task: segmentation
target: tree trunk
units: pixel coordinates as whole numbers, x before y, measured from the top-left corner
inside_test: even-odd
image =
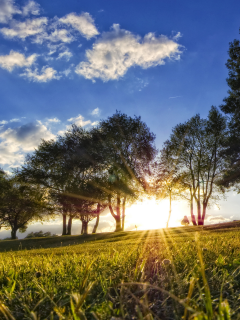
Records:
[[[66,223],[67,219],[66,211],[63,209],[63,226],[62,235],[66,235],[67,229]]]
[[[198,225],[202,225],[202,221],[201,210],[201,205],[200,190],[200,184],[198,179],[198,196],[197,203],[198,219]]]
[[[84,221],[82,221],[82,234],[88,234],[88,222]]]
[[[83,222],[80,220],[82,223],[81,234],[83,234]]]
[[[203,203],[203,207],[202,220],[202,225],[204,225],[204,222],[206,214],[207,204],[205,203]]]
[[[97,228],[99,224],[99,217],[100,219],[99,215],[99,213],[96,218],[96,220],[92,233],[95,234],[97,230]]]
[[[118,194],[117,197],[117,214],[114,213],[111,203],[111,195],[108,196],[108,204],[111,215],[112,215],[116,222],[116,227],[115,232],[118,232],[122,230],[121,225],[120,207],[120,194]]]
[[[72,223],[72,219],[74,218],[70,216],[68,220],[67,233],[67,235],[71,235]]]
[[[14,226],[11,231],[11,238],[13,239],[17,239],[16,235],[17,231],[17,230]]]
[[[125,223],[125,209],[126,201],[126,197],[125,195],[123,200],[122,207],[122,231],[124,231]]]
[[[171,189],[168,191],[170,191],[169,198],[170,201],[169,206],[170,204],[169,210],[169,214],[166,226],[166,228],[168,228],[171,215]]]
[[[121,217],[120,216],[116,216],[115,219],[116,223],[116,227],[115,232],[117,232],[122,231],[121,224]]]
[[[191,196],[190,205],[190,210],[192,223],[195,227],[197,224],[195,216],[193,212],[193,196]]]
[[[97,208],[97,217],[96,222],[93,229],[92,233],[96,233],[99,223],[100,215],[100,203],[98,203]]]

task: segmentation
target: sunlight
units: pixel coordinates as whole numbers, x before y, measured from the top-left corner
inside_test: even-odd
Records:
[[[169,200],[167,199],[160,201],[146,199],[146,200],[134,204],[126,210],[126,228],[130,230],[148,230],[152,229],[165,228],[168,217],[169,211]],[[186,203],[178,201],[172,201],[172,212],[169,227],[181,226],[181,221],[185,215],[189,216],[189,209]]]

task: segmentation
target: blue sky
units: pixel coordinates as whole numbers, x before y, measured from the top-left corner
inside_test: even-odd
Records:
[[[168,0],[134,0],[128,1],[110,0],[26,1],[0,0],[0,166],[7,170],[20,165],[23,161],[26,152],[32,152],[42,138],[49,139],[64,131],[71,122],[86,126],[92,126],[100,119],[110,116],[117,110],[133,115],[140,115],[157,136],[156,144],[159,149],[169,136],[172,127],[198,113],[206,117],[211,105],[220,105],[228,90],[226,82],[227,72],[225,65],[228,55],[229,42],[239,37],[240,17],[240,2],[233,0],[212,1]],[[228,203],[230,215],[237,218],[237,206],[230,205],[239,197],[230,196]]]

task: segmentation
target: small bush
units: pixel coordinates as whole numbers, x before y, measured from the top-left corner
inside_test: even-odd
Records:
[[[36,232],[32,232],[28,234],[25,238],[32,238],[39,237],[43,237],[58,236],[55,234],[51,234],[51,232],[47,232],[43,233],[43,231],[40,231]]]

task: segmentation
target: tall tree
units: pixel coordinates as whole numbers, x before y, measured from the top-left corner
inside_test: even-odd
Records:
[[[12,239],[16,239],[16,234],[19,229],[26,230],[29,223],[33,221],[39,220],[43,220],[46,216],[53,213],[52,208],[48,202],[47,195],[43,189],[35,186],[24,183],[20,181],[14,177],[4,177],[1,181],[0,204],[0,227],[11,228],[11,235]]]
[[[227,156],[228,166],[226,170],[223,178],[220,183],[224,186],[228,187],[235,186],[238,191],[240,191],[240,41],[236,39],[232,42],[230,42],[228,54],[229,54],[229,58],[226,64],[227,68],[229,71],[227,81],[228,87],[229,85],[228,95],[223,101],[225,102],[220,106],[221,110],[229,116],[229,120],[228,124],[229,130],[229,136],[228,140],[226,144],[225,156]]]
[[[159,159],[154,163],[152,170],[152,174],[153,178],[152,185],[155,195],[157,199],[161,199],[169,198],[169,212],[167,221],[166,226],[168,229],[172,211],[172,200],[177,200],[185,198],[186,183],[184,183],[185,178],[183,174],[179,173],[179,169],[177,164],[177,160],[172,156],[171,147],[170,148],[167,142],[166,142],[163,149],[161,150]],[[195,217],[191,211],[192,221],[195,222]]]
[[[170,155],[170,163],[174,163],[182,185],[188,187],[191,209],[193,197],[197,204],[197,221],[198,225],[203,225],[205,220],[207,207],[215,197],[215,192],[220,193],[224,191],[222,187],[216,183],[222,176],[225,166],[225,160],[222,154],[227,136],[226,124],[226,120],[214,106],[210,111],[207,119],[201,119],[199,115],[194,116],[188,121],[182,124],[177,125],[173,130],[169,140],[165,142],[165,149],[167,148]],[[193,220],[192,208],[191,215]]]
[[[108,202],[108,206],[111,214],[115,220],[116,224],[116,231],[120,231],[124,229],[125,215],[125,208],[126,204],[138,199],[144,191],[146,184],[146,175],[148,174],[150,162],[154,159],[156,152],[154,144],[155,136],[141,119],[140,117],[130,117],[122,113],[117,111],[114,115],[106,120],[101,120],[97,128],[93,129],[93,137],[98,140],[104,166],[103,170],[101,171],[102,183],[99,183],[99,188],[105,191]]]
[[[44,186],[48,191],[56,205],[56,210],[62,213],[63,221],[62,235],[71,234],[71,230],[72,220],[74,216],[72,211],[71,196],[73,185],[77,179],[83,181],[91,163],[89,161],[81,152],[89,139],[89,133],[85,130],[74,126],[63,136],[59,136],[57,140],[43,141],[38,147],[32,155],[28,155],[19,175],[30,183]],[[73,131],[74,132],[75,141],[72,136]],[[69,217],[68,225],[67,222],[67,217]]]

